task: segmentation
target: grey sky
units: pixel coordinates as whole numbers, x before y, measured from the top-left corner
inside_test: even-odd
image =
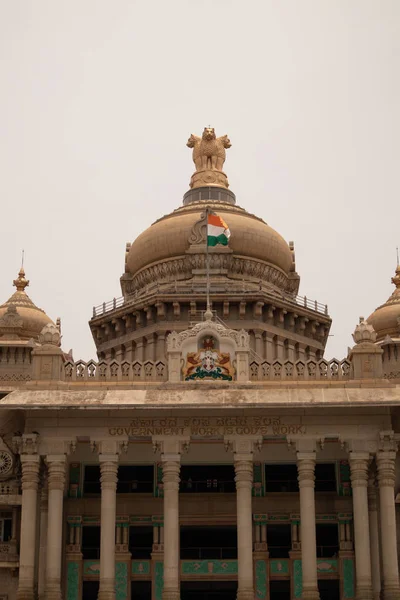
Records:
[[[300,294],[327,304],[333,321],[326,357],[344,357],[359,315],[366,316],[389,296],[396,262],[395,247],[400,244],[400,81],[400,2],[396,0],[167,0],[67,0],[1,0],[0,5],[0,199],[0,304],[12,294],[12,282],[19,268],[21,248],[26,248],[25,269],[31,283],[27,293],[53,318],[62,317],[64,349],[73,347],[75,359],[96,356],[87,323],[93,306],[120,295],[119,278],[123,272],[125,243],[131,241],[157,218],[179,206],[193,170],[190,151],[185,145],[190,133],[200,134],[205,124],[214,126],[218,136],[227,133],[233,143],[224,166],[239,204],[264,219],[288,240],[295,240],[297,269],[301,277]]]

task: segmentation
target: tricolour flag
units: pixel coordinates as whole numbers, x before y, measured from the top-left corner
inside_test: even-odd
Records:
[[[207,221],[207,246],[216,246],[218,243],[227,246],[230,235],[231,235],[228,226],[223,219],[219,216],[213,213],[209,213]]]

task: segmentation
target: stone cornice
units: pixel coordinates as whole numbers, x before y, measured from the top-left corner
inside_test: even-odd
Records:
[[[345,409],[359,407],[381,407],[400,406],[400,386],[390,385],[382,380],[363,385],[356,382],[326,385],[290,383],[274,384],[220,384],[196,383],[169,385],[165,383],[159,384],[135,385],[130,382],[129,389],[119,389],[117,385],[112,389],[105,389],[100,383],[91,390],[85,389],[75,389],[57,388],[34,390],[16,390],[2,399],[2,407],[9,409],[52,408],[81,408],[88,407],[100,409],[104,407],[127,408],[192,408],[197,410],[201,408],[251,408],[298,408],[333,407]],[[106,387],[111,388],[110,383],[106,381]]]

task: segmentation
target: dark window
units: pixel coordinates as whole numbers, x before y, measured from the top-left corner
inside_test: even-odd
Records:
[[[265,485],[267,493],[280,492],[299,492],[297,464],[265,464]],[[316,492],[336,492],[336,469],[334,463],[317,463],[315,469],[315,488]]]
[[[266,493],[279,492],[298,492],[299,488],[298,483],[298,476],[296,464],[265,464],[265,481]]]
[[[180,493],[235,493],[235,482],[234,480],[235,474],[233,465],[183,465],[181,468],[181,474]]]
[[[334,463],[317,463],[315,469],[315,488],[316,492],[336,492],[336,469]]]
[[[320,579],[318,582],[318,587],[320,595],[320,600],[340,600],[340,582],[338,579],[334,580],[330,579],[328,580],[324,580]]]
[[[101,494],[100,475],[100,465],[86,465],[84,469],[84,477],[83,494]]]
[[[121,465],[118,469],[118,474],[117,493],[153,493],[153,485],[154,469],[152,465],[147,466],[129,465]]]
[[[151,557],[153,538],[153,530],[152,526],[134,526],[129,528],[129,550],[131,553],[133,559],[150,559]]]
[[[98,596],[99,586],[99,581],[83,581],[83,591],[82,598],[85,600],[97,600]]]
[[[290,589],[290,580],[271,580],[270,583],[270,591],[269,600],[291,600]]]
[[[237,581],[217,581],[213,582],[209,581],[186,581],[181,583],[181,595],[180,593],[181,600],[236,600],[237,592]]]
[[[267,539],[270,558],[288,558],[291,547],[291,524],[274,524],[272,525],[268,524],[267,529]]]
[[[83,559],[99,559],[100,555],[100,526],[82,526],[82,549]]]
[[[118,471],[117,493],[153,493],[153,484],[154,470],[152,465],[147,466],[137,465],[119,465]],[[86,465],[84,471],[84,494],[101,494],[100,473],[100,465]]]
[[[331,558],[339,552],[338,526],[336,523],[334,524],[316,523],[316,530],[317,557],[326,558]]]
[[[152,585],[151,581],[142,581],[132,580],[131,585],[131,600],[151,600],[152,596]]]
[[[4,517],[6,518],[0,519],[0,541],[4,542],[8,542],[11,538],[12,532],[12,520],[11,516],[10,518]]]
[[[181,559],[233,559],[237,558],[237,531],[235,526],[218,527],[210,526],[197,527],[183,526],[180,531],[180,537]]]

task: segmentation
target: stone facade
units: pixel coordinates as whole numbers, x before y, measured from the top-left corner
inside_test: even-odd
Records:
[[[130,599],[175,600],[213,596],[243,600],[332,600],[400,600],[397,503],[400,481],[397,450],[400,437],[400,383],[397,374],[397,291],[384,307],[384,318],[360,319],[348,357],[325,360],[324,350],[331,323],[327,307],[297,296],[299,281],[294,262],[294,245],[286,242],[263,221],[240,208],[213,156],[206,153],[206,169],[200,160],[182,207],[161,219],[127,248],[125,272],[121,279],[123,297],[95,309],[90,324],[98,352],[96,361],[76,361],[62,351],[60,322],[55,323],[26,296],[27,281],[23,270],[16,281],[17,291],[0,309],[0,600],[126,600]],[[228,246],[206,250],[205,208],[222,213],[233,232]],[[378,328],[390,315],[390,338]],[[205,305],[209,283],[211,310]]]

